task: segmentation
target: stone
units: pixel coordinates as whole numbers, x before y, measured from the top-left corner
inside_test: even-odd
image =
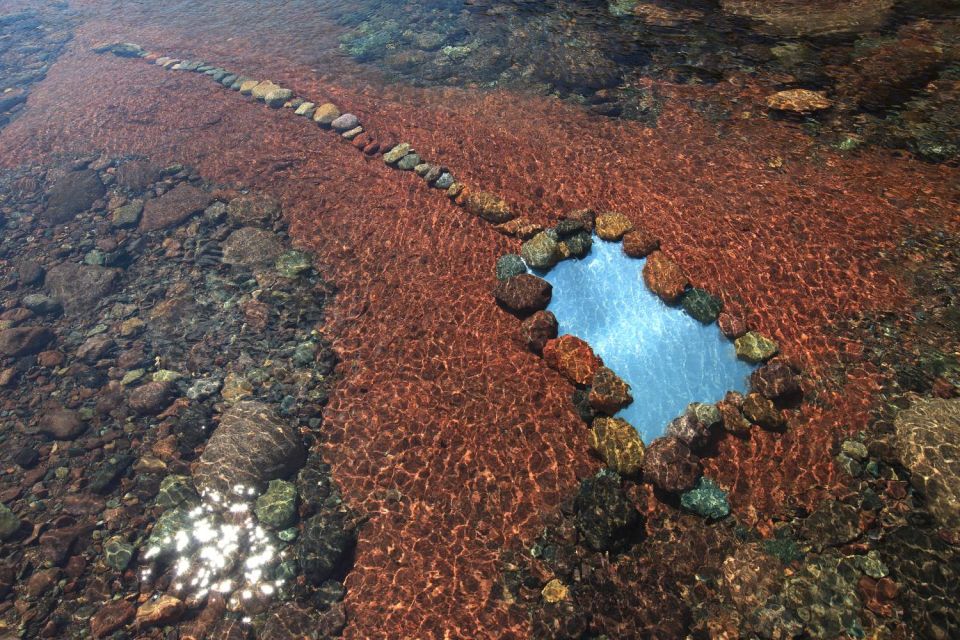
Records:
[[[13,455],[12,458],[15,463],[22,468],[27,469],[34,467],[36,465],[40,458],[39,452],[34,448],[29,446],[19,448]]]
[[[105,297],[112,293],[116,286],[120,277],[120,271],[116,269],[92,265],[84,265],[73,263],[64,263],[50,268],[46,278],[46,286],[53,297],[61,302],[68,313],[83,312],[93,309]]]
[[[635,476],[642,470],[645,452],[645,447],[636,429],[629,423],[619,418],[603,417],[596,417],[593,421],[589,437],[590,446],[603,459],[607,466],[623,476]]]
[[[340,512],[316,514],[305,521],[302,532],[297,544],[297,555],[302,572],[310,583],[319,585],[338,573],[356,543],[356,533],[348,521],[347,514]]]
[[[666,434],[680,440],[691,449],[695,451],[702,449],[710,442],[712,435],[712,427],[720,423],[721,417],[719,410],[713,405],[701,403],[691,403],[682,414],[673,420],[667,425]]]
[[[135,459],[131,456],[126,454],[116,454],[109,457],[98,465],[93,471],[91,475],[87,486],[90,491],[94,493],[101,494],[108,493],[114,483],[133,463]]]
[[[893,9],[894,0],[815,0],[721,0],[720,5],[726,12],[753,21],[756,29],[767,35],[782,37],[804,37],[849,34],[877,30],[885,24]]]
[[[942,527],[953,529],[960,528],[960,423],[960,398],[947,399],[935,398],[916,398],[910,406],[897,414],[894,423],[896,457],[910,473],[910,482],[917,491],[924,496],[927,509]]]
[[[132,43],[116,42],[110,43],[101,43],[96,45],[92,50],[97,53],[111,53],[119,57],[142,57],[146,55],[146,51],[139,45]]]
[[[455,181],[453,176],[448,172],[441,172],[440,176],[433,182],[432,187],[438,189],[447,190],[453,185]]]
[[[552,312],[544,310],[536,312],[522,322],[521,327],[521,336],[525,344],[532,352],[540,354],[548,341],[558,336],[558,323],[556,318]]]
[[[771,358],[778,353],[778,346],[776,342],[756,331],[750,331],[734,341],[737,356],[746,361],[753,363],[761,363]]]
[[[241,83],[240,88],[240,93],[243,95],[251,95],[254,88],[260,84],[260,81],[254,79],[250,79]]]
[[[76,351],[76,357],[88,364],[94,364],[116,348],[116,344],[113,339],[104,334],[99,334],[87,339]]]
[[[216,492],[223,496],[229,495],[235,486],[240,486],[263,490],[270,480],[288,477],[297,471],[305,461],[306,453],[298,432],[292,425],[276,417],[268,405],[252,401],[239,401],[222,414],[219,427],[213,432],[193,472],[195,483],[201,494]]]
[[[721,489],[712,479],[701,477],[693,489],[682,493],[680,502],[682,507],[702,517],[712,520],[716,520],[726,517],[730,512],[730,507],[726,492]]]
[[[594,550],[602,552],[620,549],[643,533],[643,518],[631,503],[623,488],[620,476],[614,471],[603,469],[595,475],[582,481],[574,501],[574,512],[577,529],[588,546]]]
[[[81,419],[78,413],[57,405],[50,405],[43,409],[36,428],[37,432],[57,440],[72,440],[79,436],[86,428],[86,424]]]
[[[174,596],[162,595],[143,603],[137,611],[134,623],[138,629],[142,629],[153,626],[161,626],[177,622],[186,611],[186,604]]]
[[[383,154],[383,160],[385,164],[392,165],[397,163],[402,159],[411,153],[412,149],[411,145],[408,143],[401,143],[390,149],[390,150]]]
[[[111,217],[111,225],[115,228],[132,228],[137,226],[140,221],[143,210],[144,204],[142,200],[135,200],[113,210]]]
[[[202,400],[216,394],[220,389],[222,385],[222,380],[215,378],[203,378],[195,380],[191,386],[186,390],[186,396],[191,400]]]
[[[153,415],[159,413],[169,405],[174,395],[175,386],[172,382],[150,381],[131,390],[128,400],[128,404],[133,411],[139,415]]]
[[[802,89],[791,89],[777,92],[768,96],[765,100],[767,107],[773,110],[798,114],[808,114],[832,108],[833,104],[826,96],[825,92]]]
[[[741,410],[743,399],[741,394],[732,391],[727,393],[724,399],[718,402],[716,406],[720,414],[723,427],[725,430],[736,435],[744,436],[749,434],[751,427],[751,422],[744,417]]]
[[[277,87],[265,93],[263,98],[264,102],[271,108],[279,108],[283,107],[285,103],[293,97],[293,93],[292,90],[285,88]]]
[[[21,326],[0,331],[0,357],[12,357],[16,358],[39,353],[56,338],[49,329],[44,327],[28,326]]]
[[[316,108],[313,118],[319,125],[329,128],[334,120],[340,117],[340,111],[336,106],[330,103],[325,103]]]
[[[276,479],[269,482],[267,491],[256,499],[254,510],[259,522],[274,529],[283,529],[294,525],[297,518],[297,492],[296,487],[293,483],[283,480]]]
[[[432,185],[436,182],[445,170],[441,165],[430,164],[427,170],[421,176],[427,184]]]
[[[520,255],[513,254],[506,254],[497,259],[495,273],[498,280],[506,280],[514,276],[526,273],[527,271],[526,265]]]
[[[742,336],[747,333],[748,329],[744,320],[738,316],[733,315],[726,312],[721,312],[717,319],[718,325],[723,335],[729,339],[734,340]]]
[[[677,438],[668,436],[655,439],[647,448],[644,459],[643,470],[644,479],[651,483],[660,490],[671,493],[679,493],[692,489],[702,474],[702,470],[700,460],[690,449],[687,445]]]
[[[412,171],[417,166],[422,163],[422,158],[416,153],[409,153],[403,157],[396,163],[396,167],[401,170],[408,171]]]
[[[827,547],[838,546],[852,541],[860,536],[860,518],[856,507],[834,500],[825,500],[803,521],[800,530],[800,537],[810,542],[818,553]]]
[[[223,244],[223,262],[227,264],[250,267],[261,265],[273,264],[284,252],[283,244],[273,232],[256,227],[248,226],[233,231]]]
[[[642,258],[659,249],[660,244],[659,240],[643,229],[634,229],[624,234],[622,241],[622,247],[625,254],[634,258]]]
[[[591,388],[589,394],[589,401],[592,408],[597,412],[608,415],[612,415],[631,403],[633,399],[630,393],[630,386],[609,368],[601,366],[596,371],[591,382]]]
[[[359,120],[356,115],[349,113],[345,113],[331,121],[330,125],[335,131],[344,132],[360,125]]]
[[[114,536],[107,539],[104,544],[104,551],[105,563],[112,568],[118,571],[122,572],[126,569],[133,557],[134,547],[119,536]]]
[[[529,240],[523,243],[520,254],[525,262],[531,269],[542,270],[548,270],[554,266],[560,259],[557,242],[551,235],[546,232],[541,232]]]
[[[257,100],[264,101],[267,95],[276,90],[280,89],[282,88],[271,81],[267,80],[259,83],[251,89],[250,95]]]
[[[684,311],[703,324],[709,324],[716,321],[722,308],[722,302],[717,298],[706,291],[698,288],[691,288],[684,293],[681,302]]]
[[[303,116],[308,117],[312,117],[316,106],[314,102],[305,101],[300,104],[295,110],[295,115]]]
[[[867,446],[862,442],[855,440],[846,440],[841,443],[841,452],[853,459],[859,461],[865,461],[869,456],[869,452]]]
[[[602,239],[608,241],[619,241],[625,234],[633,229],[633,223],[623,214],[616,212],[605,212],[596,216],[595,221],[595,233]]]
[[[549,603],[557,603],[569,599],[569,590],[567,586],[558,579],[554,578],[547,582],[541,591],[541,595],[544,600]]]
[[[188,476],[174,474],[164,477],[160,484],[159,490],[155,499],[155,504],[164,509],[168,509],[182,505],[189,505],[197,502],[199,498],[194,488],[191,480]]]
[[[54,567],[49,569],[38,571],[33,574],[27,582],[25,591],[28,596],[32,598],[39,598],[53,589],[61,575],[61,569]]]
[[[212,196],[198,188],[185,183],[181,183],[158,198],[147,200],[144,206],[139,228],[141,232],[147,232],[170,228],[178,225],[195,214],[202,212],[213,200]]]
[[[19,263],[17,270],[17,275],[19,283],[24,286],[38,285],[42,283],[45,276],[45,270],[37,261],[30,259],[25,259]]]
[[[47,194],[46,208],[43,215],[46,220],[54,224],[62,224],[70,221],[79,213],[88,209],[105,194],[105,188],[99,177],[95,171],[89,169],[69,172],[55,182]]]
[[[126,600],[120,600],[98,607],[90,619],[90,631],[93,638],[106,638],[133,621],[136,614],[136,610],[133,604]]]
[[[232,199],[227,206],[227,218],[239,226],[268,226],[280,217],[281,209],[280,202],[272,196],[260,192],[253,194],[245,194]]]
[[[786,422],[781,413],[770,399],[764,397],[758,393],[750,393],[745,397],[742,407],[743,415],[752,422],[759,425],[764,428],[772,430],[781,430],[786,426]]]
[[[543,356],[548,365],[573,383],[580,386],[586,386],[591,383],[597,370],[602,364],[600,358],[596,356],[588,343],[573,335],[563,335],[546,343],[543,349]]]
[[[13,537],[20,529],[21,522],[18,516],[4,504],[0,503],[0,541],[6,541]]]
[[[550,301],[552,294],[552,286],[549,282],[531,274],[520,274],[498,282],[493,291],[494,296],[498,303],[508,310],[518,315],[525,316],[546,308]]]
[[[312,256],[302,251],[293,250],[285,252],[278,257],[275,263],[275,268],[278,274],[286,278],[292,279],[296,278],[313,268]]]
[[[497,196],[486,192],[473,192],[465,189],[458,198],[467,212],[495,224],[503,223],[515,218],[516,214],[512,212],[506,202]]]
[[[775,400],[795,396],[801,392],[800,378],[787,363],[779,359],[775,359],[756,369],[750,376],[750,384],[752,389],[768,399]]]
[[[589,231],[581,231],[567,237],[560,244],[560,252],[563,257],[585,258],[589,253],[592,247],[592,237]]]
[[[675,304],[683,294],[688,284],[688,280],[680,268],[660,251],[655,251],[646,258],[642,273],[646,286],[668,304]]]

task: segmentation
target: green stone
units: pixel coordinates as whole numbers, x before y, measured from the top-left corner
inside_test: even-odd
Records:
[[[682,298],[682,305],[685,311],[692,317],[704,324],[709,324],[715,322],[722,309],[722,304],[719,299],[702,289],[694,288],[687,291]]]
[[[714,404],[695,402],[688,405],[686,411],[692,414],[700,424],[710,427],[714,426],[720,423],[722,419],[719,409]]]
[[[717,520],[730,514],[730,508],[726,493],[712,479],[701,477],[694,488],[681,495],[681,506],[690,511],[705,518]]]
[[[844,440],[841,445],[841,451],[846,455],[856,460],[861,461],[869,457],[869,453],[867,447],[861,442],[854,440]]]
[[[422,159],[417,153],[409,153],[397,162],[397,168],[406,171],[411,171],[417,166],[422,163]]]
[[[181,373],[171,370],[162,369],[152,373],[152,380],[155,382],[173,382],[183,377]]]
[[[316,343],[308,341],[300,344],[296,347],[292,355],[292,359],[294,363],[300,366],[307,366],[315,361],[318,348]]]
[[[283,480],[271,480],[266,492],[257,499],[255,507],[255,514],[261,523],[274,529],[284,529],[293,525],[297,518],[297,491],[294,484]]]
[[[498,280],[506,280],[514,276],[526,273],[526,266],[521,257],[515,254],[508,254],[500,257],[496,263],[495,273]]]
[[[309,254],[296,250],[292,250],[284,253],[277,258],[275,265],[276,270],[281,276],[292,279],[297,277],[312,268],[312,259]]]
[[[400,143],[384,154],[383,159],[386,164],[390,165],[398,162],[411,151],[411,145],[408,143]]]
[[[121,380],[121,384],[125,386],[133,383],[142,378],[146,373],[144,369],[136,369],[130,371],[125,374]]]
[[[751,331],[739,338],[734,343],[737,356],[742,359],[752,363],[759,363],[769,359],[778,352],[778,347],[777,343],[756,331]]]
[[[114,210],[112,216],[112,226],[118,228],[127,228],[136,226],[139,222],[143,209],[143,202],[139,200],[135,200]]]
[[[545,232],[541,232],[523,244],[521,248],[521,256],[528,266],[533,269],[544,270],[550,269],[558,262],[560,257],[558,244],[555,238]]]
[[[105,264],[106,259],[104,254],[102,251],[94,249],[90,251],[85,255],[84,259],[84,263],[88,265],[101,266]]]
[[[189,532],[191,528],[191,520],[188,509],[184,507],[178,507],[164,512],[157,521],[145,545],[146,549],[143,559],[148,560],[163,558],[168,558],[178,553],[176,537],[177,533],[183,531]],[[184,552],[189,550],[180,550]]]
[[[5,505],[0,502],[0,540],[7,540],[19,530],[21,523],[17,515]]]
[[[107,565],[121,572],[125,570],[129,564],[133,555],[134,547],[120,537],[116,536],[108,539],[104,544],[104,549],[105,561]]]
[[[299,531],[297,527],[291,527],[278,532],[278,538],[285,542],[291,542],[295,541],[298,537]]]
[[[169,475],[162,480],[155,501],[157,506],[167,509],[180,505],[196,503],[199,499],[190,477],[183,475]]]

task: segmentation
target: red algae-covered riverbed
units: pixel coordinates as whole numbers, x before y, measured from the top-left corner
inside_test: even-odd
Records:
[[[889,375],[867,359],[860,331],[850,321],[876,312],[909,310],[916,300],[887,264],[904,239],[930,229],[957,233],[958,169],[873,147],[848,154],[819,145],[793,121],[767,118],[763,93],[745,74],[705,88],[653,82],[665,102],[656,127],[593,115],[567,101],[503,89],[425,88],[381,84],[376,74],[329,54],[306,60],[307,35],[333,48],[334,30],[299,35],[260,30],[256,16],[224,16],[194,25],[153,12],[108,15],[100,3],[78,3],[80,22],[64,53],[32,91],[25,111],[0,132],[3,167],[51,162],[74,153],[146,156],[157,163],[188,162],[210,181],[254,187],[278,197],[289,217],[294,243],[307,249],[338,293],[327,309],[327,334],[342,363],[324,418],[321,448],[350,506],[370,518],[359,533],[354,566],[346,577],[349,638],[524,638],[531,634],[526,617],[500,597],[502,550],[534,539],[551,513],[600,465],[590,454],[584,427],[570,402],[571,386],[522,345],[516,320],[493,303],[494,261],[500,254],[517,252],[519,245],[421,185],[415,175],[394,171],[286,110],[269,110],[199,77],[90,51],[99,40],[125,40],[174,55],[210,60],[254,77],[271,79],[318,103],[327,98],[355,114],[383,142],[409,141],[423,156],[445,163],[462,182],[496,193],[527,217],[546,226],[571,209],[617,210],[659,237],[662,250],[683,267],[691,282],[721,296],[727,309],[777,341],[788,360],[804,372],[805,399],[781,435],[755,430],[747,440],[724,436],[704,472],[728,489],[733,512],[745,525],[769,530],[770,523],[843,491],[831,451],[842,436],[866,429]],[[706,99],[728,103],[732,117],[714,122],[691,105]]]

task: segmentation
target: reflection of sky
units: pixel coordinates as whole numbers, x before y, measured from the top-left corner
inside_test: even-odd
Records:
[[[703,325],[678,308],[670,308],[645,287],[642,277],[644,261],[625,256],[620,242],[605,242],[594,236],[593,248],[585,259],[562,261],[544,276],[553,286],[553,297],[549,308],[558,318],[560,334],[573,334],[587,341],[606,364],[630,385],[634,402],[617,415],[635,426],[646,443],[663,434],[666,424],[692,402],[717,402],[729,390],[745,391],[752,366],[736,358],[734,345],[721,334],[716,324]]]
[[[279,552],[270,533],[258,524],[250,506],[256,496],[255,489],[237,485],[234,489],[234,495],[225,497],[215,492],[205,495],[200,505],[189,511],[186,525],[160,541],[160,546],[149,547],[144,555],[144,561],[151,561],[171,550],[176,554],[173,560],[174,574],[172,589],[179,595],[189,595],[201,598],[211,592],[218,592],[234,603],[254,597],[269,597],[283,584],[283,580],[273,580],[273,569],[279,559]],[[143,571],[143,577],[148,578],[152,570],[148,568]]]

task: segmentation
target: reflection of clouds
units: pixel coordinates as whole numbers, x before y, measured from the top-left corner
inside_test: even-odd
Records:
[[[174,579],[172,585],[174,590],[199,599],[211,592],[222,594],[234,606],[259,594],[270,597],[283,585],[284,579],[273,579],[273,569],[284,553],[278,549],[271,534],[258,523],[251,509],[251,502],[256,496],[255,488],[238,485],[233,488],[233,495],[225,496],[213,491],[203,495],[200,504],[187,512],[184,521],[177,530],[154,542],[144,553],[144,560],[153,561],[171,553],[176,556],[173,562]],[[144,580],[150,577],[152,568],[145,568],[142,573]]]

